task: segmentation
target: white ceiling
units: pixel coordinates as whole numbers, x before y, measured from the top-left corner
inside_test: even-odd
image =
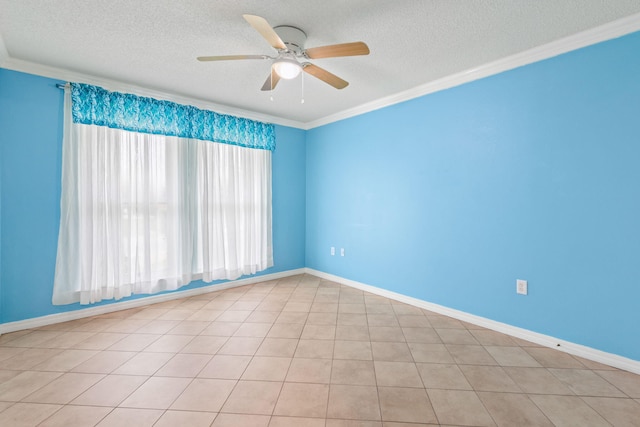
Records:
[[[89,76],[228,107],[279,122],[305,125],[435,81],[640,12],[640,0],[270,0],[224,1],[202,0],[0,0],[0,66],[13,69],[46,68],[50,74]],[[196,56],[236,54],[274,54],[274,50],[241,16],[247,13],[262,16],[273,26],[287,24],[302,28],[308,35],[306,47],[357,41],[366,41],[372,53],[368,56],[322,59],[311,61],[351,82],[345,90],[337,90],[306,74],[304,80],[305,104],[301,104],[301,79],[280,82],[273,95],[259,90],[269,73],[269,61],[254,60],[201,63]]]

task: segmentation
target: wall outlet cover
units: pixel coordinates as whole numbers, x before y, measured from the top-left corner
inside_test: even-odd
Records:
[[[517,294],[523,295],[527,295],[528,293],[528,284],[526,280],[517,279],[516,283],[517,287],[516,292],[517,290]]]

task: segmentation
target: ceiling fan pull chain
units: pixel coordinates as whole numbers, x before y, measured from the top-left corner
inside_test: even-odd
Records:
[[[301,73],[301,104],[304,104],[305,100],[304,99],[304,73]]]

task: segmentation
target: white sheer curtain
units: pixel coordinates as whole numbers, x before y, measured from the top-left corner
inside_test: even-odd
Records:
[[[271,238],[271,151],[199,140],[131,132],[101,126],[72,123],[71,103],[67,92],[65,102],[65,130],[63,148],[61,219],[53,298],[53,304],[91,303],[107,299],[172,290],[199,278],[208,282],[219,279],[233,279],[265,269],[273,265]]]

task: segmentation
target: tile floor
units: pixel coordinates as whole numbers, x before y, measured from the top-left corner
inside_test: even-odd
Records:
[[[282,279],[0,336],[0,426],[189,426],[354,427],[465,426],[640,426],[640,376],[565,354],[440,315],[308,275],[300,275]]]

